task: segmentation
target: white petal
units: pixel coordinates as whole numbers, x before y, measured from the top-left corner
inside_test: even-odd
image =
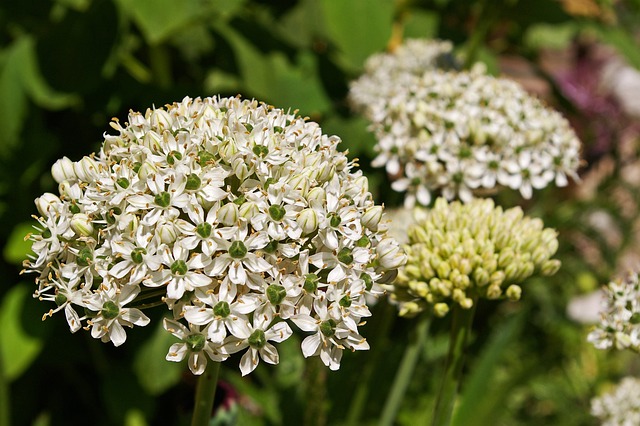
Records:
[[[171,346],[165,358],[166,360],[174,362],[179,362],[183,360],[188,352],[187,345],[184,343],[176,343]]]
[[[259,360],[258,353],[255,349],[249,348],[242,357],[240,363],[240,369],[243,377],[244,376],[250,373],[255,369],[258,364]]]
[[[202,352],[195,352],[190,355],[188,363],[190,369],[193,374],[197,375],[201,375],[205,370],[207,364],[207,360],[206,355]]]
[[[265,334],[266,339],[272,341],[280,343],[288,338],[292,335],[292,330],[286,322],[279,322],[269,329]]]
[[[318,325],[315,319],[308,315],[303,314],[299,314],[291,317],[291,319],[297,327],[304,331],[309,332],[314,332],[318,330]]]
[[[117,320],[112,322],[111,326],[109,328],[109,335],[110,339],[116,347],[122,345],[126,340],[126,333],[124,329],[120,323]]]
[[[302,352],[305,357],[309,357],[315,355],[320,347],[321,343],[320,332],[316,333],[316,334],[306,337],[303,341],[301,345]]]
[[[213,310],[206,308],[200,308],[193,306],[189,306],[184,308],[184,317],[189,323],[197,325],[205,325],[213,320]]]
[[[150,323],[150,319],[143,313],[139,309],[131,308],[121,310],[121,318],[126,321],[131,323],[137,326],[145,326]]]
[[[270,364],[274,364],[274,365],[279,363],[279,355],[275,347],[271,343],[266,343],[266,345],[259,351],[261,356],[264,361]]]

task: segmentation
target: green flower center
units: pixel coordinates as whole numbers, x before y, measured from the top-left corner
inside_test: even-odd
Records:
[[[316,274],[310,273],[312,274],[307,274],[304,281],[303,288],[307,293],[315,293],[317,289],[319,280],[319,278]]]
[[[213,308],[213,312],[216,317],[227,318],[230,314],[231,313],[229,304],[225,301],[219,301]]]
[[[107,212],[106,219],[109,224],[114,224],[116,221],[116,216],[120,215],[123,211],[121,209],[117,207],[113,207]]]
[[[177,151],[173,150],[168,153],[166,158],[167,162],[171,165],[175,164],[176,161],[180,161],[182,158],[182,154]]]
[[[70,204],[69,208],[71,212],[71,213],[76,214],[81,212],[81,210],[79,206],[77,205],[75,201],[73,201],[72,204]]]
[[[322,322],[319,327],[322,334],[327,337],[332,337],[335,333],[336,326],[336,322],[332,319],[330,319]]]
[[[116,184],[121,187],[121,188],[126,189],[130,186],[130,183],[128,179],[124,177],[123,177],[116,179]]]
[[[86,247],[85,247],[81,249],[80,249],[76,259],[77,264],[84,267],[89,266],[89,265],[93,260],[93,253],[91,249]]]
[[[205,223],[200,223],[196,228],[196,232],[199,236],[203,238],[209,238],[212,232],[212,225],[207,222],[203,222]]]
[[[57,293],[55,296],[54,300],[57,306],[60,306],[67,302],[67,298],[64,294],[60,293]]]
[[[360,279],[362,279],[365,285],[365,287],[367,291],[371,290],[371,289],[373,285],[373,281],[370,275],[365,273],[363,273],[362,275],[361,273]]]
[[[279,305],[286,297],[286,291],[284,287],[277,284],[273,284],[268,287],[266,291],[267,297],[270,303],[274,305]]]
[[[171,195],[167,192],[162,192],[157,194],[156,194],[154,198],[154,202],[159,206],[163,208],[164,208],[169,206],[171,201]]]
[[[183,260],[178,260],[174,262],[173,263],[170,268],[173,275],[183,276],[186,275],[187,271],[188,271],[188,267],[185,261]]]
[[[195,174],[190,174],[187,178],[186,184],[185,187],[186,190],[197,190],[200,188],[201,184],[201,179]]]
[[[343,247],[339,252],[337,256],[338,260],[342,263],[346,265],[348,265],[352,264],[354,259],[353,258],[352,252],[351,248]]]
[[[255,145],[252,150],[254,154],[261,157],[265,157],[268,153],[269,151],[267,147],[263,145]]]
[[[271,218],[275,221],[279,221],[283,219],[286,213],[286,212],[285,208],[280,205],[271,205],[268,210],[269,210],[269,214]]]
[[[363,247],[361,248],[367,247],[370,243],[370,239],[365,235],[364,235],[356,242],[356,246],[359,247]]]
[[[249,346],[255,349],[259,349],[263,348],[266,344],[267,343],[265,333],[263,330],[259,329],[253,332],[248,339]]]
[[[338,214],[334,212],[333,212],[328,215],[330,226],[334,228],[338,227],[341,224],[342,220]]]
[[[134,263],[139,264],[143,263],[144,259],[144,255],[148,254],[147,253],[146,249],[138,247],[138,248],[133,249],[131,253],[131,258]]]
[[[352,302],[352,301],[349,295],[345,295],[344,297],[340,299],[339,304],[342,307],[347,308],[351,306]]]
[[[192,334],[188,336],[184,341],[188,346],[191,352],[201,352],[204,348],[206,343],[206,339],[204,335],[200,334]]]
[[[198,154],[198,162],[201,167],[207,166],[206,165],[210,162],[214,162],[215,158],[215,156],[207,151],[200,151]]]
[[[228,252],[231,257],[236,259],[240,259],[244,258],[248,251],[246,247],[242,241],[235,241],[233,242],[232,242],[229,248]]]
[[[106,301],[103,305],[101,312],[102,315],[105,319],[110,320],[117,318],[119,314],[119,307],[112,301]]]

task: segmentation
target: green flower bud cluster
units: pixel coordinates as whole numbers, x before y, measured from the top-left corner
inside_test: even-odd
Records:
[[[521,294],[520,283],[533,274],[552,275],[560,268],[560,261],[552,258],[558,247],[557,234],[553,229],[545,228],[540,219],[526,217],[520,208],[504,210],[489,199],[474,199],[466,204],[457,201],[449,203],[443,198],[439,198],[431,210],[424,211],[421,218],[408,229],[409,242],[405,249],[408,259],[406,266],[400,270],[391,297],[399,303],[401,315],[413,315],[431,306],[437,316],[445,316],[454,303],[465,309],[470,309],[478,298],[519,300]]]

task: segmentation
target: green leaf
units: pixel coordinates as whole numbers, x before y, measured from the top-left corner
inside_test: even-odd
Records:
[[[224,25],[218,25],[218,30],[232,46],[239,66],[243,84],[247,94],[284,109],[299,109],[302,115],[314,115],[323,113],[331,107],[330,102],[323,89],[317,70],[317,59],[311,52],[304,50],[299,51],[295,63],[291,63],[283,53],[275,52],[264,54],[233,29]]]
[[[500,362],[508,348],[519,335],[524,321],[525,315],[521,312],[520,314],[511,318],[500,324],[486,344],[486,347],[475,364],[470,375],[464,383],[464,391],[454,415],[452,426],[462,426],[472,424],[492,424],[498,420],[500,411],[505,410],[502,402],[510,390],[513,383],[508,381],[499,386],[495,383],[496,373],[500,366]],[[487,389],[491,389],[491,393],[487,393]]]
[[[163,328],[161,322],[159,322],[151,338],[144,343],[136,355],[134,363],[134,369],[140,384],[150,395],[158,395],[173,386],[179,381],[185,365],[168,361],[165,358],[169,349],[172,344],[177,342],[177,339]]]
[[[552,25],[544,23],[534,24],[528,28],[524,36],[524,44],[532,49],[538,50],[543,48],[556,49],[562,49],[567,47],[580,29],[576,22],[571,21],[565,23]]]
[[[13,43],[5,53],[4,64],[0,70],[0,127],[2,130],[0,133],[0,153],[6,154],[7,150],[17,143],[18,139],[26,118],[27,110],[27,98],[25,89],[22,83],[22,74],[25,67],[27,49],[29,49],[29,44],[26,38],[20,38]]]
[[[26,284],[21,284],[12,288],[5,296],[0,307],[0,341],[0,349],[3,373],[4,377],[9,381],[15,380],[25,371],[37,356],[41,350],[43,345],[42,341],[27,334],[21,324],[21,315],[26,298],[31,296],[29,288]]]
[[[29,240],[25,240],[26,235],[35,231],[33,227],[34,222],[24,222],[14,227],[9,237],[3,253],[5,260],[10,263],[21,265],[23,260],[27,259],[27,255],[31,253],[31,248],[32,242]]]
[[[433,38],[437,36],[439,22],[440,18],[437,13],[420,10],[412,10],[408,15],[408,16],[404,23],[404,38]]]
[[[391,36],[394,10],[393,0],[321,0],[326,34],[338,49],[340,59],[346,67],[356,70],[361,68],[366,58],[376,52],[384,50]]]

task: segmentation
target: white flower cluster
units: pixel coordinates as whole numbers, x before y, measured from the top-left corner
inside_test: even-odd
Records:
[[[396,52],[375,57],[367,63],[366,73],[351,84],[350,101],[371,123],[370,129],[376,134],[378,155],[371,164],[376,167],[384,166],[393,180],[393,190],[407,192],[406,205],[411,207],[417,202],[427,206],[431,201],[433,191],[450,200],[456,198],[468,202],[474,195],[501,186],[519,190],[523,197],[531,198],[533,188],[541,189],[553,182],[559,186],[568,185],[568,177],[578,180],[580,143],[567,121],[557,112],[548,108],[539,100],[531,96],[517,83],[506,79],[489,76],[478,65],[471,71],[455,71],[442,60],[452,48],[444,42],[409,40],[405,48],[400,47]],[[425,60],[408,61],[409,54],[421,50],[414,47],[422,42]],[[424,67],[420,73],[417,66]]]
[[[601,426],[637,426],[640,422],[640,380],[632,377],[626,377],[610,392],[596,398],[591,401],[591,414],[601,420]]]
[[[220,362],[232,354],[246,349],[239,366],[244,376],[254,370],[260,359],[273,364],[279,363],[278,351],[270,342],[281,342],[292,335],[291,322],[309,335],[301,342],[304,357],[319,355],[327,367],[338,369],[343,349],[364,350],[370,346],[357,330],[362,318],[370,315],[364,296],[381,294],[379,281],[404,263],[405,257],[395,240],[386,236],[382,207],[374,205],[365,177],[336,148],[340,138],[325,136],[315,123],[255,101],[215,98],[189,99],[144,113],[131,112],[124,127],[116,120],[110,124],[119,134],[106,136],[100,152],[73,162],[66,157],[53,164],[52,173],[59,185],[59,196],[48,192],[36,200],[41,231],[31,236],[34,254],[26,264],[26,271],[38,273],[36,297],[57,304],[45,317],[62,310],[73,333],[86,324],[93,337],[120,345],[127,339],[123,326],[145,326],[150,320],[139,308],[166,304],[173,314],[164,320],[164,328],[182,340],[170,347],[167,360],[180,361],[186,358],[193,374],[202,374],[208,358]]]
[[[604,289],[606,295],[603,308],[601,312],[601,321],[588,336],[588,340],[598,349],[608,349],[612,347],[619,350],[628,349],[640,352],[640,285],[638,273],[629,273],[625,278],[610,282]]]

